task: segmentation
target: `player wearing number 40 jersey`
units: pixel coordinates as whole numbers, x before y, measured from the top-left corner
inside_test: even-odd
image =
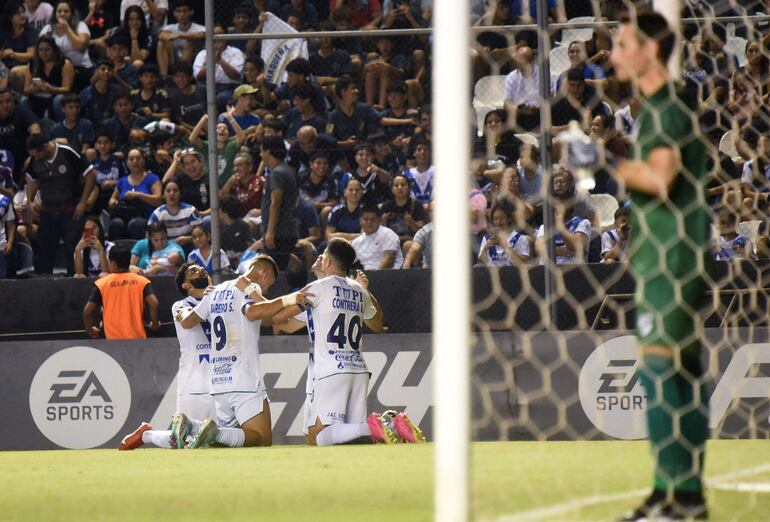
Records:
[[[368,278],[360,271],[356,280],[346,277],[357,255],[350,242],[336,237],[330,241],[325,252],[316,265],[316,274],[323,277],[305,288],[311,300],[306,311],[306,322],[312,347],[310,364],[308,372],[309,412],[306,416],[308,443],[323,446],[345,443],[364,436],[371,436],[375,442],[395,442],[394,430],[403,441],[416,442],[424,440],[420,431],[402,414],[389,416],[372,414],[367,417],[367,397],[370,374],[361,350],[364,323],[375,331],[382,331],[382,311],[377,301],[368,291]],[[300,321],[302,306],[292,306],[277,314],[273,319],[281,331],[297,331],[305,321]]]
[[[216,403],[216,421],[207,418],[193,435],[194,425],[185,417],[176,415],[171,429],[176,439],[183,441],[192,433],[192,439],[188,446],[192,448],[202,447],[214,442],[229,446],[268,446],[272,444],[271,419],[268,399],[259,362],[260,325],[285,307],[297,304],[304,306],[307,302],[307,294],[303,291],[267,301],[262,295],[275,283],[277,268],[273,259],[266,255],[259,255],[253,261],[247,273],[237,279],[219,284],[206,294],[192,311],[177,318],[183,328],[194,328],[206,320],[211,324],[211,383],[210,392]]]

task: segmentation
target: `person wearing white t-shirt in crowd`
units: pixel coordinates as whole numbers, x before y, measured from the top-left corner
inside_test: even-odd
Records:
[[[401,269],[404,260],[398,235],[390,229],[380,225],[380,209],[372,204],[362,209],[360,219],[362,234],[351,242],[356,252],[358,259],[366,270],[393,269]]]
[[[555,238],[554,236],[556,264],[576,264],[585,262],[587,257],[591,232],[591,224],[589,220],[574,214],[575,200],[574,180],[572,174],[566,170],[562,169],[553,176],[553,183]],[[545,249],[544,224],[538,228],[536,235],[535,250],[542,265],[544,261]]]
[[[88,51],[91,35],[87,25],[81,20],[73,0],[59,0],[56,4],[51,22],[40,30],[40,36],[51,35],[64,56],[71,61],[76,71],[75,90],[79,90],[88,85],[91,76],[89,72],[93,65]]]
[[[478,260],[482,264],[486,266],[508,266],[516,264],[526,263],[530,258],[530,240],[527,235],[514,229],[513,213],[514,209],[505,203],[494,205],[491,212],[493,226],[482,240]]]
[[[420,140],[415,144],[414,153],[416,167],[405,169],[404,174],[411,181],[412,193],[415,199],[426,206],[432,199],[434,168],[432,164],[431,145],[427,140]]]
[[[216,40],[214,44],[215,79],[219,112],[224,112],[224,108],[232,96],[235,89],[241,82],[241,77],[245,62],[245,55],[238,48],[227,45],[226,41]],[[206,82],[206,73],[207,51],[204,49],[198,53],[194,61],[193,70],[195,78],[201,82]],[[214,29],[214,34],[226,34],[226,29],[218,24]]]
[[[753,259],[753,246],[750,239],[739,234],[736,229],[737,223],[737,215],[733,212],[726,210],[720,212],[718,221],[719,235],[713,242],[713,249],[716,261],[728,261],[734,259]]]
[[[205,27],[191,21],[194,13],[190,0],[176,0],[173,13],[178,23],[166,25],[162,28],[158,37],[157,54],[158,67],[162,76],[168,75],[170,63],[181,61],[192,62],[205,37]]]
[[[628,245],[631,235],[631,214],[630,207],[621,207],[614,213],[614,229],[605,231],[601,237],[601,263],[624,262],[628,260]]]
[[[539,127],[539,109],[541,101],[539,89],[539,76],[535,67],[535,53],[530,47],[522,46],[514,52],[513,60],[517,68],[506,76],[504,86],[504,106],[509,115],[508,121],[515,122],[516,126],[524,130],[532,130]]]

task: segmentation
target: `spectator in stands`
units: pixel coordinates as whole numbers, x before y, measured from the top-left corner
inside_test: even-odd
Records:
[[[583,70],[584,76],[584,80],[595,80],[605,78],[605,74],[602,68],[589,61],[587,56],[586,43],[579,41],[571,41],[568,47],[568,57],[570,64],[570,68],[578,68]],[[568,71],[564,71],[558,76],[555,88],[555,93],[561,93],[561,88],[567,76]]]
[[[140,145],[144,138],[143,127],[149,123],[146,118],[133,112],[134,100],[130,94],[121,91],[114,99],[113,108],[114,116],[108,118],[104,120],[99,124],[99,128],[110,133],[115,139],[116,146],[119,151],[125,154],[131,146]]]
[[[127,159],[128,175],[118,179],[109,202],[110,213],[109,236],[111,240],[121,239],[127,237],[134,239],[141,239],[144,235],[148,218],[155,208],[162,204],[162,187],[161,182],[157,175],[146,170],[144,156],[139,149],[134,148],[128,152]]]
[[[497,187],[497,192],[496,197],[492,199],[492,206],[505,205],[513,209],[513,228],[531,235],[531,225],[539,225],[542,220],[542,201],[537,205],[531,204],[525,198],[521,186],[522,184],[520,175],[515,167],[505,167],[502,173],[500,182]]]
[[[333,87],[342,75],[354,75],[354,70],[350,55],[347,50],[338,48],[334,38],[329,36],[319,38],[320,46],[318,50],[312,53],[309,58],[310,69],[314,79],[323,87]],[[320,23],[319,31],[336,31],[334,21],[329,20],[325,20]],[[334,93],[331,89],[328,94]]]
[[[363,37],[352,37],[350,38],[335,38],[334,43],[337,48],[347,51],[350,55],[353,68],[352,77],[360,77],[362,64],[366,54],[364,50]],[[354,30],[350,8],[345,6],[341,6],[331,12],[330,18],[334,24],[336,31],[343,31]]]
[[[278,110],[281,113],[288,111],[295,97],[296,89],[303,85],[309,85],[312,89],[312,102],[315,108],[318,113],[325,113],[327,108],[327,103],[321,87],[315,81],[311,80],[311,68],[309,62],[303,58],[295,58],[286,65],[286,70],[287,80],[276,91],[276,95],[279,100]]]
[[[591,233],[591,221],[574,213],[575,201],[574,180],[571,174],[565,170],[560,170],[553,176],[554,224],[556,232],[554,238],[555,246],[556,264],[573,264],[585,262],[588,254],[588,250]],[[535,241],[535,250],[542,264],[544,263],[545,249],[544,224],[537,229]]]
[[[432,163],[432,158],[431,145],[427,140],[413,141],[414,149],[415,166],[411,168],[405,169],[404,173],[411,183],[412,196],[421,204],[426,205],[432,200],[433,180],[435,173]]]
[[[253,96],[255,101],[254,108],[257,115],[262,119],[269,111],[275,111],[277,108],[277,98],[274,92],[268,84],[265,77],[264,70],[264,60],[258,56],[255,55],[246,57],[243,72],[244,85],[247,85],[255,89]]]
[[[131,251],[123,245],[116,245],[110,250],[108,263],[110,274],[96,281],[91,295],[83,311],[83,319],[86,333],[95,339],[103,332],[97,325],[96,320],[98,309],[102,307],[103,326],[104,334],[107,339],[137,339],[146,338],[143,320],[145,306],[149,309],[151,330],[157,330],[161,327],[158,318],[159,302],[148,279],[130,271]]]
[[[238,265],[241,257],[250,247],[254,242],[254,238],[249,226],[242,218],[237,201],[231,198],[224,198],[220,203],[220,234],[221,246],[226,252],[233,266]]]
[[[363,195],[362,202],[366,205],[380,205],[389,197],[390,191],[390,174],[386,171],[376,166],[373,162],[373,148],[366,142],[358,144],[355,148],[355,168],[345,173],[339,180],[339,189],[342,194],[350,180],[355,180],[359,181],[363,190]]]
[[[725,209],[720,212],[718,216],[718,237],[713,239],[713,250],[716,261],[727,261],[735,259],[749,260],[754,258],[754,250],[751,239],[737,233],[738,216],[734,212]]]
[[[15,239],[16,233],[16,217],[14,211],[12,198],[0,191],[0,279],[6,278],[8,261],[14,250]]]
[[[565,92],[555,101],[551,109],[552,115],[553,133],[557,134],[567,129],[569,122],[574,120],[580,123],[584,130],[589,130],[592,119],[598,115],[604,115],[611,116],[611,111],[601,100],[593,87],[586,85],[583,69],[573,67],[567,71]]]
[[[369,140],[373,150],[373,164],[387,172],[392,176],[397,173],[402,171],[404,167],[404,161],[396,154],[392,150],[385,135],[381,134],[377,134],[370,137]]]
[[[42,274],[51,274],[54,267],[55,255],[61,238],[64,242],[68,276],[74,275],[74,249],[80,233],[83,218],[88,207],[87,203],[95,184],[95,173],[91,165],[75,151],[67,146],[58,144],[42,134],[31,134],[27,140],[26,145],[31,158],[26,168],[28,207],[33,218],[39,216],[39,228],[38,232],[39,252],[37,271]],[[39,190],[42,204],[38,204],[35,198]]]
[[[103,227],[99,218],[92,216],[85,218],[83,233],[75,248],[74,255],[74,264],[75,270],[74,277],[102,277],[107,275],[109,268],[107,257],[114,243],[106,240],[104,234]]]
[[[206,174],[205,164],[202,155],[195,149],[190,147],[175,152],[172,163],[163,177],[163,183],[174,178],[181,190],[182,201],[192,205],[203,215],[207,215],[210,210],[210,195],[209,178]],[[182,173],[177,172],[181,164]]]
[[[60,110],[64,113],[64,118],[51,129],[51,138],[56,139],[63,140],[76,151],[85,156],[88,157],[87,151],[93,147],[95,140],[93,123],[80,117],[81,105],[79,97],[73,93],[64,94],[60,99]],[[94,157],[93,152],[90,157]]]
[[[321,225],[318,213],[309,201],[301,198],[298,198],[296,212],[298,221],[299,231],[299,238],[295,246],[294,255],[302,260],[306,269],[310,270],[317,255],[317,246],[321,241]],[[291,267],[291,261],[288,266]]]
[[[756,150],[753,157],[744,163],[741,178],[741,187],[743,195],[743,201],[742,210],[745,218],[750,219],[756,214],[762,217],[770,206],[770,138],[761,135],[757,141]]]
[[[224,115],[224,119],[235,131],[235,136],[231,139],[228,127],[225,123],[217,123],[216,129],[217,173],[218,182],[220,186],[227,182],[232,174],[232,166],[235,156],[246,139],[246,135],[241,128],[234,116],[235,108],[231,107]],[[204,165],[208,165],[208,140],[200,139],[200,135],[205,131],[208,120],[208,116],[204,114],[190,135],[189,140],[202,156]]]
[[[121,0],[120,13],[121,20],[127,19],[130,10],[134,7],[143,8],[146,16],[145,21],[148,28],[156,35],[158,31],[165,24],[168,10],[168,0]]]
[[[624,262],[628,260],[628,244],[631,237],[631,211],[630,207],[621,207],[614,213],[614,230],[608,230],[603,233],[601,237],[601,251],[602,263]]]
[[[522,264],[529,261],[531,253],[530,238],[522,232],[515,230],[513,217],[514,211],[513,207],[503,202],[494,206],[491,211],[492,227],[482,240],[478,260],[482,264],[486,266],[508,266]]]
[[[183,247],[189,247],[193,241],[192,234],[194,226],[201,223],[202,218],[196,207],[181,201],[181,188],[175,179],[170,179],[162,184],[162,191],[164,203],[152,211],[148,220],[148,224],[160,222],[166,226],[168,238]]]
[[[49,35],[53,38],[63,54],[74,65],[76,73],[75,85],[77,90],[87,85],[91,75],[92,62],[89,55],[88,48],[90,41],[90,32],[86,24],[82,21],[73,0],[58,0],[55,6],[54,14],[49,24],[42,28],[39,36]]]
[[[37,40],[35,57],[24,72],[24,94],[28,97],[32,109],[39,118],[47,117],[56,121],[63,119],[63,115],[60,109],[61,96],[70,92],[73,85],[75,73],[73,65],[61,52],[53,38],[47,35],[43,35]]]
[[[124,158],[114,153],[115,143],[113,137],[107,132],[102,130],[96,133],[96,138],[94,146],[95,152],[94,157],[91,162],[96,174],[96,183],[100,191],[99,199],[93,210],[97,212],[108,209],[109,200],[119,179],[128,175],[128,169]]]
[[[124,93],[121,88],[114,79],[114,62],[105,59],[97,62],[91,81],[91,85],[82,90],[79,95],[83,112],[82,116],[90,121],[98,127],[100,123],[114,115],[114,107],[116,99]]]
[[[222,187],[219,191],[220,198],[225,198],[230,197],[238,204],[239,210],[239,216],[244,216],[256,209],[261,209],[262,192],[265,181],[265,177],[257,174],[253,158],[250,153],[240,152],[235,157],[233,164],[233,174]]]
[[[282,8],[280,12],[280,16],[283,20],[288,22],[289,16],[294,13],[299,13],[304,21],[304,25],[308,27],[314,28],[318,27],[319,19],[318,12],[313,4],[304,0],[289,0]]]
[[[404,263],[402,268],[407,269],[414,267],[421,259],[421,268],[431,268],[432,264],[432,240],[433,224],[431,221],[418,230],[405,257]]]
[[[204,225],[198,224],[193,227],[192,234],[192,239],[193,243],[196,248],[188,255],[187,259],[188,263],[193,263],[202,267],[210,274],[218,273],[214,269],[213,265],[214,257],[212,254],[212,248],[210,232]],[[230,262],[225,251],[220,248],[220,271],[229,271],[230,267]]]
[[[135,67],[128,59],[130,50],[130,39],[126,33],[119,31],[106,38],[106,57],[114,63],[114,80],[119,84],[122,89],[130,91],[136,89],[139,85],[138,74],[139,68]]]
[[[638,96],[631,96],[627,98],[627,103],[615,112],[615,129],[624,136],[635,140],[638,135],[638,127],[636,120],[641,110],[641,98]]]
[[[90,0],[87,4],[86,10],[80,9],[81,14],[85,12],[86,14],[84,21],[88,28],[91,36],[90,47],[90,51],[92,59],[99,59],[103,57],[105,45],[108,37],[108,30],[119,25],[118,13],[107,6],[107,0]]]
[[[37,35],[35,29],[29,24],[24,8],[20,2],[11,0],[4,5],[0,14],[0,59],[11,75],[19,75],[22,70],[13,71],[13,68],[28,65],[35,56],[35,42]]]
[[[219,110],[223,111],[232,96],[235,89],[240,83],[245,60],[244,53],[237,48],[227,45],[226,41],[216,40],[214,44],[215,80],[217,93],[216,97]],[[193,64],[193,70],[195,78],[202,82],[206,82],[206,66],[207,56],[205,48],[197,54]],[[220,25],[214,27],[214,34],[226,34],[226,29]]]
[[[321,223],[325,224],[326,218],[333,207],[337,205],[339,201],[337,184],[330,174],[330,158],[328,153],[324,151],[316,151],[311,157],[309,174],[300,180],[299,185],[299,194],[300,198],[309,202],[319,214],[321,218]]]
[[[249,133],[253,131],[255,127],[259,125],[262,120],[252,112],[255,105],[255,100],[254,95],[258,90],[248,85],[240,85],[234,90],[233,97],[233,104],[231,114],[243,131]],[[219,121],[226,124],[230,137],[236,135],[236,130],[231,124],[226,112],[219,116]]]
[[[197,84],[194,80],[191,62],[180,61],[172,64],[169,70],[173,77],[176,88],[170,94],[173,121],[190,132],[206,112],[206,95],[204,86]]]
[[[328,156],[330,162],[330,166],[335,163],[337,143],[335,139],[328,134],[320,133],[312,126],[303,126],[297,132],[297,139],[290,147],[288,153],[288,162],[299,174],[303,180],[308,174],[310,170],[310,164],[312,156],[317,152],[322,152]]]
[[[296,171],[285,162],[286,150],[283,140],[276,137],[264,139],[261,145],[261,159],[265,166],[265,181],[262,198],[262,223],[261,227],[264,241],[265,250],[275,261],[280,270],[286,269],[289,257],[298,239],[298,226],[296,214],[296,208],[298,193]]]
[[[519,128],[527,131],[539,128],[539,109],[540,105],[539,76],[535,67],[535,54],[531,48],[524,46],[515,51],[513,58],[516,69],[506,76],[505,81],[504,105],[509,115],[509,119]]]
[[[339,9],[344,8],[348,10],[350,21],[354,27],[361,29],[376,29],[382,18],[382,8],[380,0],[330,0],[329,7],[329,12],[332,13]]]
[[[133,111],[151,121],[171,118],[171,107],[169,97],[165,89],[159,88],[157,86],[159,75],[158,67],[154,64],[150,63],[145,63],[138,69],[138,77],[140,85],[139,89],[131,92],[134,102]]]
[[[395,54],[393,40],[387,37],[380,37],[377,41],[377,53],[370,55],[370,60],[364,67],[364,82],[365,100],[367,104],[380,110],[384,109],[387,102],[387,89],[391,81],[404,79],[410,66],[409,59],[402,54]]]
[[[417,111],[408,107],[406,103],[408,90],[405,82],[399,80],[391,82],[388,86],[386,91],[387,99],[387,106],[381,114],[382,118],[380,122],[384,129],[385,134],[390,145],[395,151],[400,152],[405,148],[405,140],[413,135],[415,126],[417,122]]]
[[[175,135],[171,132],[159,128],[151,131],[145,128],[145,131],[150,132],[147,146],[141,148],[145,154],[145,160],[147,169],[158,174],[166,172],[170,166],[172,161],[172,156],[176,141]],[[163,122],[154,122],[157,124],[162,124],[170,130],[176,130],[172,123],[165,121]],[[151,123],[150,126],[155,125]]]
[[[327,120],[321,115],[312,103],[312,99],[314,95],[314,91],[309,83],[304,83],[294,88],[294,106],[285,113],[283,117],[284,124],[286,125],[286,137],[292,142],[296,139],[298,130],[302,127],[306,126],[310,126],[316,129],[318,133],[325,132],[327,124]]]
[[[120,33],[129,38],[130,44],[130,59],[133,65],[138,68],[150,58],[150,50],[154,44],[154,38],[144,14],[141,8],[137,5],[133,5],[126,8],[125,12],[121,11],[122,26],[111,34]]]
[[[37,119],[25,104],[18,104],[14,93],[8,88],[0,88],[0,146],[12,155],[17,179],[19,179],[25,159],[27,158],[26,142],[28,135],[42,132]]]
[[[380,225],[381,213],[377,205],[366,205],[361,209],[360,218],[361,234],[350,242],[356,251],[357,257],[363,266],[365,270],[400,269],[403,264],[403,256],[399,239],[395,232],[388,228]]]
[[[37,37],[41,29],[47,24],[48,24],[54,12],[53,6],[48,2],[44,2],[40,0],[24,0],[24,6],[26,18],[31,28],[33,29],[35,37]]]
[[[330,113],[329,120],[332,135],[337,139],[339,146],[349,151],[353,149],[359,140],[366,140],[370,135],[383,132],[379,124],[381,117],[373,108],[366,104],[358,101],[359,97],[359,90],[353,79],[347,76],[343,76],[338,81],[335,87],[335,92],[339,100],[337,108]]]
[[[770,58],[762,48],[762,43],[759,41],[750,41],[746,43],[745,51],[747,63],[733,74],[732,80],[733,88],[736,89],[736,83],[740,78],[744,78],[746,92],[751,93],[756,93],[760,97],[764,97],[770,93]]]
[[[168,240],[167,230],[164,224],[158,222],[147,226],[147,238],[138,241],[131,250],[131,260],[132,272],[148,276],[169,275],[174,275],[177,268],[183,263],[185,256],[183,249],[178,244]]]
[[[532,145],[523,145],[520,150],[519,157],[516,164],[516,169],[518,176],[521,196],[528,204],[533,205],[535,213],[539,213],[542,209],[543,201],[542,178],[542,168],[540,164],[540,153],[538,148]]]
[[[157,55],[158,67],[162,76],[166,76],[169,72],[169,65],[180,60],[189,62],[193,61],[205,37],[205,27],[192,22],[194,11],[190,0],[175,0],[173,13],[178,23],[166,25],[162,28],[158,36]]]
[[[382,205],[382,224],[395,232],[399,237],[404,252],[408,252],[411,245],[411,240],[416,232],[425,225],[428,220],[428,215],[423,204],[411,197],[411,180],[403,174],[398,174],[393,177],[391,184],[391,190],[393,197]]]
[[[503,109],[494,109],[485,114],[483,128],[481,129],[482,135],[479,137],[475,137],[473,152],[476,154],[483,154],[490,158],[496,157],[495,149],[498,144],[507,124],[508,112]]]
[[[363,194],[363,190],[360,182],[355,179],[351,179],[348,183],[344,191],[344,201],[332,209],[329,215],[326,230],[326,239],[327,241],[335,237],[341,237],[350,241],[358,237],[361,233],[360,218],[362,205],[361,202]]]

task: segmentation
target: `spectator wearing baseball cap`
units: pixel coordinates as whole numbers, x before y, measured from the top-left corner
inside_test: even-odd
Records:
[[[256,103],[254,95],[258,90],[251,85],[245,84],[236,88],[233,94],[233,101],[234,105],[233,116],[245,133],[252,127],[258,126],[261,121],[259,117],[252,112],[255,107]],[[218,122],[227,124],[229,134],[232,138],[236,133],[236,130],[230,123],[224,112],[218,117]]]

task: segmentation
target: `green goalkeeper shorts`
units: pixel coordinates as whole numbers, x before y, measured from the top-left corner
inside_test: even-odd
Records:
[[[702,319],[698,312],[704,303],[706,286],[704,279],[697,277],[684,283],[677,280],[670,275],[660,275],[647,279],[637,276],[637,288],[635,296],[636,308],[636,327],[639,343],[643,345],[653,345],[684,349],[697,346],[701,336]]]

